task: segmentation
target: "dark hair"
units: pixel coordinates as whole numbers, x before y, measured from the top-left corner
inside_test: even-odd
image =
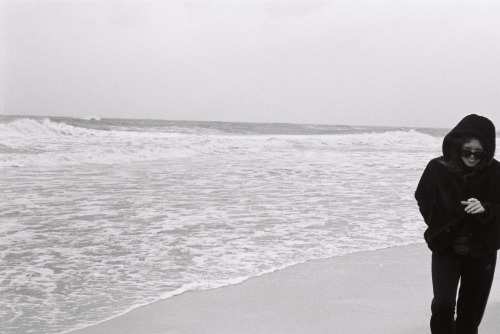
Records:
[[[464,136],[452,138],[450,142],[450,155],[449,160],[445,161],[445,165],[452,171],[457,172],[463,172],[466,170],[466,166],[463,161],[461,157],[461,151],[464,144],[469,142],[474,139],[476,139],[482,144],[480,145],[484,147],[483,143],[480,139],[475,136]],[[474,168],[481,169],[485,167],[489,162],[485,159],[481,159],[478,164]]]

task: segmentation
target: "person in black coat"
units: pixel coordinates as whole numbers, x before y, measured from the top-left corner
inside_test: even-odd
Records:
[[[434,295],[431,306],[432,314],[430,324],[432,334],[476,334],[485,310],[494,275],[497,251],[500,247],[500,163],[494,159],[496,135],[494,124],[487,118],[473,114],[465,117],[444,137],[442,148],[443,156],[431,160],[427,165],[418,184],[415,195],[420,211],[427,226],[424,237],[432,254],[432,278]],[[457,299],[457,291],[460,281],[460,288]]]

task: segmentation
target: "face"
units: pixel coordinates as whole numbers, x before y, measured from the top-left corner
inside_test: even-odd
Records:
[[[464,143],[462,146],[462,150],[473,152],[483,152],[484,154],[484,150],[479,140],[474,138],[469,141]],[[461,158],[465,165],[469,167],[473,167],[477,165],[480,162],[481,158],[479,158],[474,155],[469,155],[471,156],[467,157],[462,156]]]

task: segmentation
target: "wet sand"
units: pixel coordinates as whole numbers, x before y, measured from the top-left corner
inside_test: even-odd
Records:
[[[333,333],[338,334],[413,334],[430,333],[428,326],[432,293],[430,270],[431,253],[423,243],[374,251],[362,252],[300,264],[277,272],[250,279],[240,284],[212,290],[190,292],[134,310],[120,317],[72,333],[75,334],[157,334],[235,334],[311,334]],[[488,307],[480,329],[481,334],[497,334],[500,324],[500,281],[496,275]]]

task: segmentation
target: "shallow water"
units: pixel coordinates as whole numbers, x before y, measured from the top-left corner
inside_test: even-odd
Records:
[[[441,139],[436,136],[406,129],[292,126],[261,127],[247,124],[198,124],[148,121],[128,123],[116,120],[86,121],[72,119],[56,120],[16,118],[2,120],[0,164],[2,197],[0,204],[0,253],[1,277],[0,324],[5,333],[59,333],[101,321],[120,314],[132,308],[191,289],[206,289],[240,282],[245,279],[301,262],[359,251],[420,242],[423,228],[413,197],[414,188],[427,161],[439,153]]]

